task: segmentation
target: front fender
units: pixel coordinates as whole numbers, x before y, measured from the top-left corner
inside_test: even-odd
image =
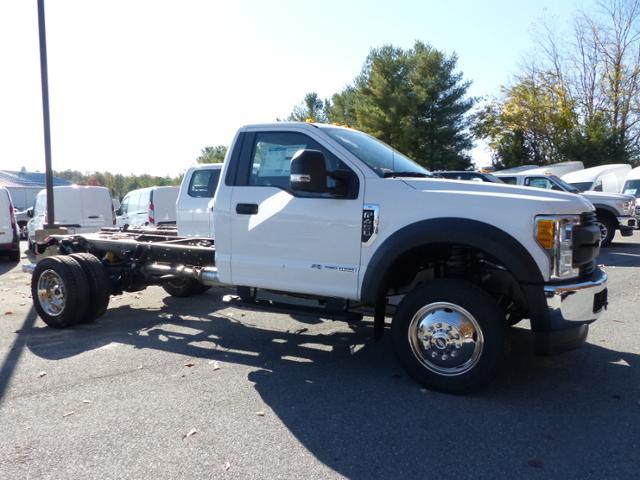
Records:
[[[504,231],[494,226],[474,220],[457,218],[437,218],[414,223],[399,230],[389,237],[379,246],[368,265],[364,274],[361,288],[360,297],[363,304],[374,305],[384,292],[387,271],[407,251],[420,246],[434,244],[455,244],[468,246],[483,251],[497,260],[513,275],[520,284],[543,285],[544,279],[539,268],[529,252],[520,242]]]

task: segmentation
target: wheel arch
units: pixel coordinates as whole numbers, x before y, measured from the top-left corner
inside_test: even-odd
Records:
[[[377,300],[386,292],[387,275],[402,256],[415,249],[423,246],[447,244],[463,245],[483,252],[498,260],[514,277],[519,284],[542,284],[544,279],[537,264],[527,249],[517,240],[506,232],[494,226],[475,220],[455,218],[441,218],[417,222],[404,227],[390,236],[379,246],[368,265],[363,277],[360,296],[362,303],[375,306]]]
[[[612,207],[608,205],[597,203],[593,204],[596,210],[596,215],[598,211],[602,211],[612,216],[614,219],[617,226],[617,220],[618,212]]]

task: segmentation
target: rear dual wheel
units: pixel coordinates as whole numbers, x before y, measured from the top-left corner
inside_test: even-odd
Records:
[[[88,254],[76,254],[68,256],[55,256],[46,258],[38,262],[33,273],[31,284],[32,296],[35,308],[38,314],[47,325],[53,328],[66,328],[77,324],[95,320],[106,311],[110,292],[108,280],[104,268],[97,258]]]

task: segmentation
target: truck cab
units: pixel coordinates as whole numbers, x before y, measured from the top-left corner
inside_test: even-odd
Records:
[[[214,209],[214,197],[219,183],[222,164],[205,164],[191,167],[186,172],[180,187],[176,207],[178,236],[214,238],[215,234],[213,213]]]

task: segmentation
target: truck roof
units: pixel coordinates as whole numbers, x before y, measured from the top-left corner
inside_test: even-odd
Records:
[[[582,170],[568,173],[562,176],[562,179],[570,183],[581,182],[593,182],[601,175],[615,172],[618,174],[623,174],[631,170],[631,165],[627,164],[608,164],[589,168]]]
[[[531,165],[525,165],[495,172],[493,174],[512,174],[517,173],[530,174],[534,174],[538,175],[543,174],[552,174],[560,176],[584,169],[584,164],[580,161],[569,161],[567,162],[561,162],[553,164],[541,166]]]

